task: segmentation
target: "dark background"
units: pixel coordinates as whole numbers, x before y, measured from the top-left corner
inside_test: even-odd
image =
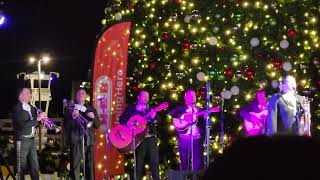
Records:
[[[50,105],[50,112],[58,115],[61,106],[63,98],[70,98],[71,94],[72,81],[84,81],[89,80],[91,72],[87,70],[91,68],[97,36],[98,36],[102,29],[101,22],[106,4],[106,0],[86,0],[82,1],[72,0],[4,0],[0,8],[7,16],[7,22],[4,26],[0,28],[0,90],[1,94],[0,113],[0,118],[7,118],[11,108],[16,101],[15,93],[18,86],[22,86],[23,82],[16,79],[16,75],[20,72],[26,72],[30,73],[36,70],[36,64],[30,65],[27,58],[32,54],[40,56],[43,52],[51,55],[52,61],[47,65],[43,65],[42,68],[46,73],[52,72],[56,72],[60,73],[60,78],[52,84],[52,101]]]

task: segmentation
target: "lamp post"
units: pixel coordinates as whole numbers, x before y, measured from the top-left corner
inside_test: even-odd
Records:
[[[38,108],[42,111],[41,106],[41,68],[42,62],[46,64],[47,63],[50,61],[50,57],[48,56],[44,56],[42,57],[38,59],[37,59],[34,57],[30,57],[29,59],[30,63],[32,63],[37,62],[38,76],[38,98],[39,104]],[[42,134],[41,132],[42,126],[40,123],[39,128],[39,151],[43,150],[42,149]]]

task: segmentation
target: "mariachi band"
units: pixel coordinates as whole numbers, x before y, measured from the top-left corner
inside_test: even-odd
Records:
[[[256,98],[251,102],[240,109],[240,117],[243,118],[243,126],[247,136],[265,135],[270,136],[277,134],[284,135],[300,135],[311,136],[310,125],[311,125],[310,110],[310,103],[306,97],[298,95],[296,88],[296,82],[294,77],[290,76],[285,76],[280,83],[280,92],[272,95],[268,101],[264,90],[260,90],[256,92]],[[118,120],[120,124],[113,127],[109,134],[109,139],[112,145],[121,152],[125,153],[133,151],[135,160],[134,179],[142,179],[145,160],[146,157],[150,159],[152,178],[155,180],[159,180],[159,157],[157,141],[157,123],[161,120],[157,112],[164,110],[168,107],[168,103],[165,102],[155,107],[149,105],[149,92],[143,88],[137,95],[135,104],[128,105]],[[95,130],[100,127],[100,121],[96,111],[86,100],[87,92],[83,89],[78,89],[76,93],[75,103],[71,104],[67,109],[64,118],[64,126],[70,148],[70,175],[71,179],[80,180],[80,174],[89,180],[94,179],[94,163],[93,148],[95,141]],[[184,171],[188,170],[197,171],[203,168],[202,156],[203,150],[205,127],[204,117],[212,112],[220,112],[220,107],[212,107],[209,111],[196,106],[196,92],[192,89],[187,89],[184,95],[185,105],[177,106],[171,109],[169,113],[173,120],[173,124],[178,135],[178,147],[180,158],[180,170]],[[55,125],[47,116],[47,114],[34,107],[29,104],[32,96],[29,88],[22,88],[17,91],[18,102],[13,109],[13,118],[14,136],[17,153],[17,161],[16,166],[18,179],[24,179],[24,173],[28,161],[30,175],[33,180],[39,180],[39,166],[37,156],[36,145],[34,140],[35,134],[35,128],[42,123],[48,128],[53,129],[57,132],[62,129]],[[83,159],[84,167],[82,171],[80,165]]]

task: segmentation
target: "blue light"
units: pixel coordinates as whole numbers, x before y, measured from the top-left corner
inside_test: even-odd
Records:
[[[5,24],[6,19],[5,15],[4,15],[0,13],[0,26],[1,26]]]

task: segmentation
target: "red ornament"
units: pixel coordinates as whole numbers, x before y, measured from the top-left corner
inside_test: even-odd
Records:
[[[277,58],[274,58],[274,60],[273,58],[271,62],[273,66],[275,69],[281,69],[282,68],[282,64],[283,64],[282,60]]]
[[[206,89],[207,88],[203,87],[199,89],[198,88],[197,95],[197,96],[201,98],[203,100],[207,99],[206,98]]]
[[[288,32],[288,36],[292,38],[294,38],[297,34],[298,33],[294,30],[296,29],[289,29]]]
[[[249,79],[253,79],[255,74],[255,73],[252,69],[248,68],[247,67],[244,71],[244,76],[248,78]]]
[[[190,50],[191,48],[191,44],[189,40],[184,40],[183,45],[182,43],[182,48],[185,50]]]
[[[180,4],[182,3],[182,0],[175,0],[175,3],[179,5]]]
[[[128,8],[133,9],[134,7],[134,3],[130,2],[128,4]]]
[[[296,52],[292,54],[292,58],[297,59],[299,58],[299,54]]]
[[[234,73],[232,69],[233,68],[227,68],[225,71],[225,76],[228,77],[233,77]]]
[[[135,93],[139,92],[139,88],[137,84],[135,84],[131,86],[133,92]]]
[[[149,63],[148,66],[148,68],[152,70],[155,69],[156,65],[155,63]]]
[[[167,41],[169,38],[170,37],[168,32],[163,32],[162,35],[162,39],[165,41]]]

